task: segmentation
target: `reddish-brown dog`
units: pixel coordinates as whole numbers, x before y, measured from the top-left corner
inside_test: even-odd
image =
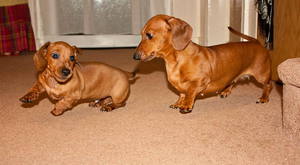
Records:
[[[191,112],[193,107],[196,96],[214,92],[218,93],[221,92],[221,96],[225,97],[229,95],[234,84],[240,79],[244,77],[253,76],[259,83],[263,84],[263,93],[256,103],[264,103],[269,101],[269,96],[272,86],[270,82],[271,70],[271,61],[267,50],[255,39],[240,33],[229,27],[230,31],[249,41],[247,42],[238,42],[230,43],[207,47],[201,46],[196,44],[191,41],[192,33],[192,29],[190,25],[180,19],[165,15],[158,15],[151,18],[144,27],[141,32],[142,40],[137,48],[133,58],[139,60],[148,61],[156,57],[163,58],[165,62],[168,80],[180,93],[178,101],[169,107],[174,108],[179,108],[181,113],[187,113]]]
[[[57,100],[55,107],[51,112],[55,116],[63,114],[67,110],[72,108],[80,100],[88,99],[89,100],[93,100],[90,104],[90,106],[97,107],[101,107],[101,111],[110,111],[114,109],[125,105],[125,101],[129,92],[129,79],[134,77],[134,73],[129,73],[105,64],[93,62],[82,63],[78,64],[78,50],[76,47],[60,41],[52,43],[49,42],[42,46],[33,57],[36,68],[39,73],[38,75],[38,79],[28,93],[19,100],[26,104],[37,100],[41,93],[46,91],[50,98]]]

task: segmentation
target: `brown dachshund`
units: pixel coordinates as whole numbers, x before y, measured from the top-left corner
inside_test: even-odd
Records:
[[[35,53],[33,58],[34,60],[35,66],[38,72],[38,78],[34,85],[25,96],[19,99],[24,103],[29,103],[35,101],[45,90],[51,99],[56,100],[55,108],[50,112],[55,116],[63,114],[67,110],[72,108],[80,100],[92,100],[89,106],[100,107],[102,111],[110,111],[114,109],[125,105],[125,100],[127,99],[129,92],[129,79],[134,77],[135,73],[129,73],[105,64],[93,62],[78,63],[78,50],[76,47],[60,41],[52,43],[49,42],[44,45]]]
[[[148,61],[156,57],[163,58],[165,62],[168,80],[180,93],[178,101],[169,107],[174,108],[179,108],[181,113],[187,113],[191,112],[193,107],[196,96],[211,93],[220,93],[221,97],[226,97],[231,93],[231,89],[238,80],[246,77],[253,76],[259,83],[263,84],[263,93],[256,103],[264,103],[269,101],[269,96],[272,86],[270,82],[271,70],[271,61],[267,50],[255,39],[240,33],[229,27],[230,31],[249,41],[245,42],[236,42],[206,47],[198,45],[191,41],[192,33],[192,29],[190,25],[180,19],[165,15],[158,15],[151,18],[144,27],[141,32],[142,39],[133,57],[136,60]]]

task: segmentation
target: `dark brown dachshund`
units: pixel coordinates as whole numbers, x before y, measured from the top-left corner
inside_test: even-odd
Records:
[[[97,107],[101,107],[101,110],[106,111],[110,111],[114,109],[125,105],[125,101],[127,98],[129,91],[129,79],[134,77],[134,73],[130,73],[101,63],[91,62],[78,64],[78,50],[76,47],[60,41],[52,43],[49,42],[42,46],[33,57],[36,68],[39,73],[38,78],[34,85],[25,96],[19,99],[24,103],[29,103],[37,100],[41,93],[46,91],[50,98],[57,100],[55,107],[51,112],[55,116],[63,114],[67,110],[72,108],[80,100],[88,99],[93,100],[90,104],[90,106]]]
[[[214,92],[215,93],[221,92],[221,97],[225,97],[229,95],[234,84],[240,79],[246,77],[253,76],[259,83],[263,84],[263,93],[256,103],[264,103],[269,101],[269,96],[272,86],[270,82],[271,70],[271,61],[267,50],[255,39],[240,33],[229,27],[230,31],[249,41],[247,42],[236,42],[207,47],[201,46],[196,44],[191,41],[192,34],[192,30],[191,26],[182,20],[177,18],[165,15],[158,15],[153,17],[149,20],[141,31],[142,39],[134,55],[134,59],[139,60],[148,61],[156,57],[163,58],[165,62],[168,80],[180,93],[178,101],[169,107],[174,108],[179,108],[181,113],[187,113],[191,112],[193,107],[196,96]]]

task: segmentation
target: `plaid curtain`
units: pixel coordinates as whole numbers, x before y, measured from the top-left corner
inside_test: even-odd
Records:
[[[19,52],[27,50],[28,51],[34,51],[36,50],[34,36],[31,24],[29,11],[28,4],[19,4],[21,5],[8,6],[0,7],[0,55],[3,55],[5,53],[10,53],[14,54],[15,52]]]

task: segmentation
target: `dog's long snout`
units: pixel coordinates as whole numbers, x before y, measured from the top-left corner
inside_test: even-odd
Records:
[[[137,52],[135,52],[133,56],[133,59],[136,60],[141,60],[141,55]]]
[[[66,68],[63,68],[61,72],[62,72],[63,76],[68,76],[70,74],[70,70]]]

